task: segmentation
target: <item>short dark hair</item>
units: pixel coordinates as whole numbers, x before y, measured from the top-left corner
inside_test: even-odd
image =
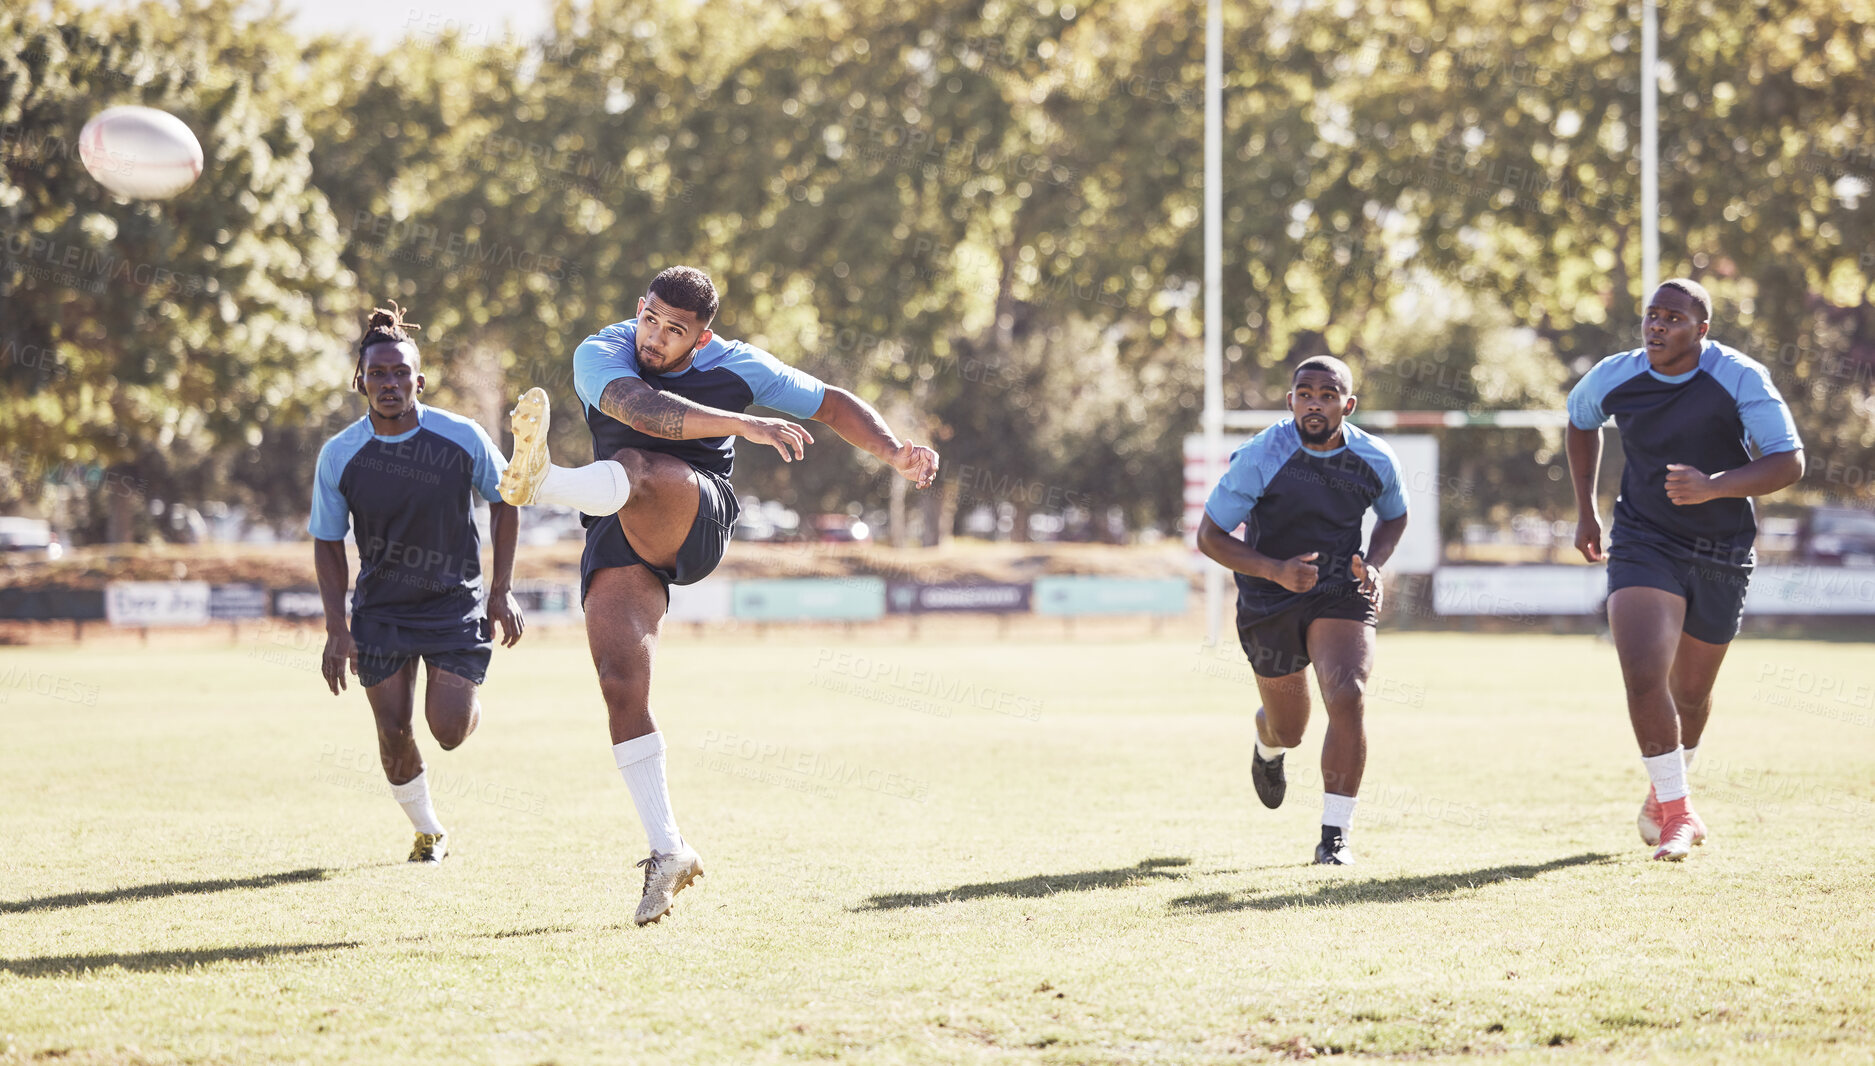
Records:
[[[1712,300],[1706,289],[1696,281],[1688,278],[1671,278],[1660,283],[1660,288],[1672,288],[1682,292],[1689,297],[1700,307],[1701,321],[1710,321],[1712,313]]]
[[[1332,373],[1345,392],[1353,392],[1353,377],[1351,369],[1345,362],[1333,356],[1319,355],[1309,357],[1297,365],[1292,375],[1292,384],[1297,376],[1305,370],[1316,370]]]
[[[674,266],[662,271],[649,285],[647,293],[672,307],[692,313],[707,327],[720,307],[718,293],[709,276],[702,270],[687,266]]]
[[[367,349],[375,344],[410,342],[415,345],[409,331],[421,330],[421,326],[405,320],[407,310],[399,306],[395,300],[389,300],[389,308],[379,307],[373,309],[368,318],[364,333],[357,345],[356,373],[362,375],[364,355]]]

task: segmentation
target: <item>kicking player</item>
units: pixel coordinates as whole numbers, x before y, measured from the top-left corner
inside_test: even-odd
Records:
[[[1283,755],[1301,742],[1312,709],[1305,670],[1313,662],[1328,719],[1321,758],[1324,800],[1321,836],[1313,857],[1316,864],[1352,865],[1349,831],[1365,763],[1364,691],[1374,659],[1382,571],[1406,527],[1407,507],[1393,451],[1378,438],[1344,421],[1357,407],[1350,368],[1333,357],[1311,357],[1297,366],[1286,402],[1292,415],[1263,431],[1233,453],[1228,470],[1209,496],[1197,541],[1203,553],[1237,574],[1239,639],[1255,673],[1263,705],[1257,712],[1251,779],[1262,803],[1278,808],[1287,794]],[[1365,552],[1361,548],[1363,517],[1371,506],[1379,519]],[[1231,532],[1247,521],[1247,540],[1238,540]]]
[[[637,318],[607,327],[581,344],[574,354],[574,382],[594,444],[595,462],[577,469],[551,466],[548,454],[549,403],[543,389],[528,390],[513,412],[514,458],[501,480],[502,495],[509,503],[570,505],[589,517],[581,588],[590,646],[608,712],[614,755],[650,841],[643,892],[634,920],[640,925],[657,921],[670,910],[674,895],[703,872],[698,853],[683,839],[671,811],[666,778],[665,742],[648,707],[652,662],[671,584],[692,584],[708,575],[723,557],[740,506],[729,481],[736,437],[776,448],[787,462],[802,458],[813,436],[794,422],[742,413],[753,404],[822,422],[844,439],[883,460],[921,489],[933,483],[940,459],[934,449],[901,441],[872,407],[845,390],[829,386],[748,344],[716,338],[709,328],[720,302],[708,275],[687,266],[660,272],[638,303]]]
[[[1608,614],[1626,689],[1630,719],[1651,784],[1637,821],[1657,860],[1680,861],[1707,836],[1706,826],[1692,809],[1686,777],[1706,726],[1718,670],[1739,626],[1754,555],[1755,513],[1751,497],[1776,491],[1799,481],[1805,468],[1802,445],[1787,406],[1762,365],[1708,338],[1712,300],[1700,284],[1687,279],[1671,279],[1658,286],[1644,312],[1643,347],[1607,357],[1590,370],[1570,393],[1567,450],[1578,513],[1575,545],[1588,562],[1608,561]],[[1595,492],[1602,447],[1601,426],[1612,416],[1619,430],[1625,461],[1608,550],[1604,553]]]
[[[519,513],[499,498],[498,481],[506,461],[477,422],[417,402],[426,384],[403,311],[393,302],[390,309],[374,309],[361,342],[353,386],[368,401],[368,415],[331,438],[319,452],[309,526],[328,635],[321,669],[334,696],[345,688],[348,668],[363,687],[376,721],[381,761],[393,795],[417,831],[409,862],[438,864],[449,852],[447,833],[432,809],[424,764],[413,735],[417,658],[426,662],[425,716],[432,735],[445,751],[459,746],[478,725],[480,709],[476,688],[484,679],[492,650],[490,617],[501,626],[503,646],[513,646],[523,635],[523,614],[509,592]],[[472,519],[474,492],[489,500],[495,571],[483,613],[479,536]],[[359,548],[360,566],[348,621],[344,596],[349,577],[344,539],[349,527]]]

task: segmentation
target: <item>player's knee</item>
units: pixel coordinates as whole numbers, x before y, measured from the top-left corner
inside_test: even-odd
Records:
[[[639,448],[621,448],[612,455],[611,459],[621,464],[625,469],[628,476],[635,484],[644,480],[651,474],[651,454]]]
[[[1709,711],[1711,700],[1711,690],[1701,691],[1681,688],[1676,686],[1670,686],[1670,691],[1676,708],[1683,713],[1689,712],[1697,714],[1703,714]]]
[[[432,731],[433,737],[441,748],[446,751],[453,750],[465,742],[472,730],[472,724],[466,720],[459,723],[446,724],[439,727],[433,726]]]
[[[380,719],[377,723],[377,731],[381,750],[388,750],[392,748],[400,748],[414,739],[414,734],[411,723],[407,721],[397,722],[389,722]]]
[[[1338,680],[1325,688],[1323,695],[1328,714],[1337,718],[1358,717],[1364,712],[1366,678],[1348,678]]]
[[[635,709],[645,704],[648,693],[644,680],[626,671],[601,669],[599,677],[600,688],[608,709],[615,711]]]
[[[1638,671],[1624,671],[1624,686],[1629,700],[1658,697],[1669,694],[1669,686],[1667,677],[1663,671],[1640,670]]]

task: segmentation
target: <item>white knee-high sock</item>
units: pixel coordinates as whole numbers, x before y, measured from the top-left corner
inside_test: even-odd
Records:
[[[1652,757],[1644,757],[1643,761],[1654,788],[1656,799],[1663,803],[1681,799],[1689,795],[1682,748],[1677,747],[1672,752]]]
[[[439,834],[445,831],[434,813],[427,786],[427,769],[408,782],[400,785],[390,785],[393,797],[409,818],[418,833]]]
[[[1685,770],[1689,773],[1694,769],[1696,754],[1698,750],[1698,745],[1690,747],[1683,747],[1683,762]]]
[[[667,855],[682,849],[683,841],[672,813],[666,777],[666,744],[660,732],[652,733],[614,745],[615,762],[633,797],[634,804],[653,851]]]
[[[630,479],[623,465],[613,460],[601,460],[576,469],[551,465],[534,497],[535,505],[555,505],[572,507],[587,515],[600,516],[614,514],[624,506],[630,495]]]
[[[1322,825],[1344,829],[1349,829],[1358,797],[1348,796],[1324,792],[1324,810]]]

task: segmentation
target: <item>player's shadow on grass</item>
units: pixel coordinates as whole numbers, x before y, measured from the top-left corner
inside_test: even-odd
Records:
[[[1191,860],[1184,858],[1150,858],[1133,867],[1055,875],[1041,875],[1010,881],[965,885],[933,892],[888,894],[874,895],[854,910],[882,910],[921,907],[950,902],[996,897],[1039,898],[1062,892],[1126,887],[1153,879],[1183,879],[1186,875],[1176,869],[1190,865]]]
[[[308,868],[244,878],[207,880],[192,882],[164,882],[96,892],[82,892],[15,901],[0,901],[0,914],[65,909],[92,904],[202,894],[234,890],[266,888],[278,885],[323,880],[338,871],[327,868]]]
[[[122,954],[109,953],[12,959],[0,958],[0,971],[24,977],[51,977],[74,976],[97,970],[120,967],[132,972],[162,972],[182,970],[218,962],[264,960],[276,957],[359,947],[358,942],[333,942],[325,943],[283,944],[196,950],[177,950]]]
[[[1221,913],[1248,909],[1275,910],[1299,906],[1326,906],[1373,902],[1429,901],[1452,896],[1463,890],[1509,881],[1526,880],[1561,869],[1609,862],[1616,857],[1606,853],[1583,853],[1538,864],[1506,865],[1459,873],[1399,877],[1359,881],[1342,881],[1323,883],[1310,891],[1263,895],[1222,892],[1181,897],[1170,902],[1173,908],[1196,913]]]

